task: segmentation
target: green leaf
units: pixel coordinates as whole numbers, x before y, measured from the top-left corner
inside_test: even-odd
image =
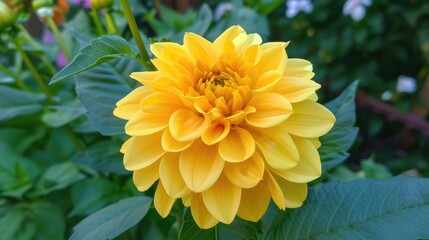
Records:
[[[41,139],[46,133],[46,129],[39,127],[31,127],[30,129],[22,128],[15,128],[12,127],[8,128],[4,128],[0,129],[0,138],[8,147],[10,149],[19,154],[23,153],[29,148],[37,141]]]
[[[1,158],[0,163],[0,195],[4,196],[15,197],[20,197],[28,190],[32,187],[34,178],[35,178],[39,171],[37,166],[30,160],[14,152],[10,149],[8,145],[1,141],[0,142],[0,154]]]
[[[185,32],[192,32],[199,35],[204,35],[207,31],[213,19],[213,15],[211,11],[209,6],[207,4],[203,4],[200,9],[198,15],[198,19],[190,26],[175,34],[171,39],[175,42],[182,42]]]
[[[358,83],[356,80],[346,88],[340,96],[325,105],[336,117],[336,121],[330,132],[320,138],[322,145],[319,150],[321,158],[323,171],[328,171],[344,161],[349,155],[347,151],[352,145],[354,142],[358,132],[358,128],[354,126],[356,121],[355,104],[355,96]]]
[[[73,185],[71,189],[71,198],[73,202],[74,207],[68,215],[68,217],[72,217],[77,215],[82,216],[87,216],[114,202],[118,201],[124,195],[119,192],[119,186],[105,179],[101,178],[90,178],[92,179],[87,179]]]
[[[258,235],[261,231],[261,224],[259,223],[251,222],[243,220],[237,217],[232,223],[228,225],[221,223],[210,229],[205,230],[198,227],[193,219],[191,214],[189,210],[185,213],[184,222],[180,230],[179,236],[179,240],[188,240],[192,239],[205,240],[210,240],[214,239],[221,240],[254,240],[258,239]]]
[[[125,199],[100,210],[86,218],[73,228],[74,232],[70,239],[71,240],[99,240],[112,239],[124,232],[139,222],[147,213],[151,205],[152,199],[148,197],[143,196],[141,197],[134,197]]]
[[[45,95],[41,94],[37,94],[23,91],[10,87],[0,85],[0,113],[1,111],[0,117],[0,121],[4,121],[12,118],[18,116],[24,115],[28,115],[36,113],[43,109],[41,102],[45,99]]]
[[[43,114],[42,119],[47,125],[54,128],[61,127],[75,120],[81,116],[85,113],[85,109],[81,106],[74,103],[70,104],[72,105],[68,105],[64,104],[64,105],[50,107],[51,111],[48,111]]]
[[[47,201],[38,201],[34,202],[23,202],[13,205],[8,205],[6,213],[0,217],[0,228],[2,239],[26,240],[31,239],[49,240],[52,239],[64,239],[65,227],[65,222],[64,217],[59,207]]]
[[[97,67],[80,74],[77,79],[76,88],[77,93],[82,104],[87,111],[87,115],[95,127],[104,135],[115,135],[124,133],[124,129],[125,121],[117,118],[113,116],[113,112],[116,103],[138,85],[138,82],[130,78],[129,75],[133,72],[143,70],[139,64],[133,61],[125,59],[119,59]]]
[[[78,153],[73,156],[72,160],[76,162],[90,166],[95,170],[100,172],[113,173],[123,175],[131,173],[124,169],[122,158],[123,160],[123,155],[119,152],[122,142],[116,141],[108,140],[110,141],[102,141],[95,144],[90,147],[84,152]]]
[[[305,204],[301,208],[289,210],[285,213],[279,212],[282,218],[266,228],[264,239],[314,239],[319,240],[324,239],[335,240],[345,239],[349,240],[360,239],[416,239],[429,237],[429,183],[429,179],[410,178],[402,176],[383,180],[360,180],[349,182],[331,182],[315,190],[311,189]]]
[[[50,84],[51,84],[71,76],[84,71],[100,65],[113,59],[118,58],[134,58],[135,52],[126,40],[119,36],[113,35],[104,35],[90,42],[86,47],[82,48],[80,52],[72,61],[72,62],[60,71],[51,79]]]
[[[53,165],[46,170],[41,177],[37,182],[34,190],[31,194],[34,196],[37,196],[47,194],[53,191],[65,188],[70,185],[85,178],[85,175],[79,171],[78,167],[74,163],[70,162],[66,162],[62,163]]]

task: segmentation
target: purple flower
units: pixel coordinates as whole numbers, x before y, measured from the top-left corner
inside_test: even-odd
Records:
[[[53,43],[54,41],[54,36],[53,34],[49,29],[45,28],[44,27],[43,32],[41,38],[41,39],[44,44],[48,44],[48,45]]]
[[[81,5],[86,9],[90,9],[91,7],[91,5],[90,0],[72,0],[72,3],[75,5]]]
[[[56,61],[56,65],[60,68],[61,68],[65,67],[68,63],[67,59],[66,58],[66,57],[62,51],[59,51],[57,57]]]

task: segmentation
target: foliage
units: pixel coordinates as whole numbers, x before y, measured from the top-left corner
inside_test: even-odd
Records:
[[[231,225],[220,224],[209,230],[199,229],[191,217],[191,212],[178,203],[174,206],[172,215],[162,220],[152,208],[153,188],[143,194],[135,189],[129,172],[124,169],[119,149],[124,140],[124,122],[111,115],[116,102],[140,84],[129,78],[130,72],[144,71],[137,43],[133,40],[118,0],[102,19],[96,13],[77,5],[72,5],[61,26],[64,44],[72,57],[64,68],[54,65],[60,51],[60,39],[48,44],[28,33],[21,25],[0,34],[0,230],[3,239],[140,239],[145,238],[168,239],[392,239],[428,238],[429,182],[426,178],[390,177],[407,171],[421,177],[429,177],[429,166],[426,159],[428,140],[422,137],[415,137],[414,152],[406,156],[404,149],[395,149],[395,154],[388,154],[381,148],[366,148],[368,142],[387,138],[402,129],[402,125],[388,123],[385,117],[374,116],[366,109],[356,108],[355,99],[357,93],[364,91],[376,100],[388,89],[395,95],[386,102],[399,110],[408,111],[422,103],[417,94],[401,93],[394,88],[399,75],[414,76],[420,89],[428,72],[429,46],[428,18],[429,4],[420,0],[405,0],[401,1],[373,0],[361,22],[342,14],[343,1],[313,1],[314,7],[311,13],[300,12],[292,19],[285,16],[285,2],[276,0],[234,0],[219,19],[216,11],[217,1],[197,5],[182,14],[166,6],[157,6],[155,1],[131,1],[141,34],[148,50],[148,36],[153,41],[181,41],[185,32],[192,31],[212,40],[229,26],[240,23],[249,33],[257,32],[267,41],[292,41],[287,50],[289,56],[309,59],[314,64],[315,80],[322,84],[321,95],[322,102],[333,99],[325,105],[336,115],[337,121],[331,132],[321,138],[322,145],[319,150],[323,165],[323,177],[311,185],[307,200],[301,208],[280,211],[272,203],[261,221],[254,223],[236,218]],[[47,29],[46,21],[32,20],[32,23]],[[29,60],[34,67],[35,73],[28,64]],[[108,15],[114,18],[114,24],[110,21]],[[26,55],[20,54],[20,45]],[[392,142],[386,141],[382,147]]]

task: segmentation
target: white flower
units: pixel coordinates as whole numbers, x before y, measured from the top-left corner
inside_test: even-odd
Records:
[[[219,3],[215,10],[214,15],[214,19],[215,21],[219,21],[224,14],[228,11],[232,10],[234,7],[235,6],[231,3],[229,2]]]
[[[411,77],[407,76],[399,76],[398,79],[397,83],[396,88],[398,92],[411,93],[415,92],[417,88],[415,79]]]
[[[288,18],[292,18],[294,17],[301,11],[308,13],[312,12],[313,8],[313,4],[312,4],[311,0],[287,0],[286,3],[287,9],[285,14]]]
[[[51,7],[41,7],[36,10],[36,13],[38,17],[43,19],[47,17],[52,17],[54,14],[53,8]]]
[[[381,98],[383,101],[387,101],[391,99],[393,95],[393,94],[390,90],[386,90],[388,91],[383,92],[381,96]]]
[[[366,12],[366,7],[370,6],[372,4],[372,0],[347,0],[343,7],[343,14],[346,16],[350,15],[355,21],[360,21],[365,16]]]

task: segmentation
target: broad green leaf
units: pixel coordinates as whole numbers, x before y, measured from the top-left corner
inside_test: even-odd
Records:
[[[48,240],[51,239],[64,239],[65,227],[65,222],[64,217],[59,207],[49,202],[40,200],[33,202],[21,202],[14,205],[8,205],[6,213],[0,217],[0,223],[1,239],[25,240],[32,239]]]
[[[72,160],[79,163],[87,165],[96,170],[101,172],[121,174],[122,175],[131,173],[125,170],[122,159],[123,159],[123,155],[119,151],[122,142],[110,140],[108,141],[101,141],[90,147],[83,152],[77,154],[73,156]]]
[[[41,102],[45,99],[45,95],[32,93],[19,90],[11,87],[0,85],[0,117],[0,121],[4,121],[12,118],[18,116],[24,115],[28,115],[36,113],[43,109]]]
[[[353,144],[358,132],[358,128],[354,126],[356,121],[355,108],[355,95],[358,83],[356,80],[348,87],[344,90],[342,94],[335,99],[325,105],[336,117],[336,121],[330,132],[320,138],[322,145],[319,150],[322,163],[322,169],[326,172],[344,161],[349,155],[347,151]]]
[[[53,165],[46,170],[37,182],[34,191],[30,194],[33,196],[37,196],[49,193],[53,191],[65,188],[70,185],[85,178],[85,175],[79,171],[79,168],[74,163],[70,162],[66,162]]]
[[[11,149],[18,154],[21,154],[33,145],[37,141],[41,139],[46,133],[46,129],[41,127],[23,128],[17,128],[13,127],[7,128],[0,128],[0,139],[6,144],[9,149]]]
[[[133,197],[122,200],[103,209],[91,215],[83,220],[73,228],[74,232],[70,239],[71,240],[99,240],[112,239],[124,232],[139,222],[147,213],[151,205],[152,199],[144,196],[137,197]]]
[[[113,115],[113,111],[116,105],[115,104],[137,86],[138,82],[130,78],[129,75],[133,72],[143,70],[139,64],[133,61],[125,59],[120,59],[102,65],[82,73],[77,76],[76,89],[77,93],[82,104],[87,111],[87,115],[97,129],[104,135],[115,135],[124,133],[124,129],[125,121],[117,118]]]
[[[125,195],[120,192],[119,186],[112,182],[102,178],[92,178],[90,179],[86,179],[73,185],[71,189],[71,198],[73,202],[73,208],[68,215],[70,218],[77,215],[82,216],[87,216],[99,210],[104,207],[121,199]]]
[[[7,144],[0,140],[0,157],[1,155],[0,164],[0,195],[3,196],[16,197],[20,197],[33,186],[33,180],[34,180],[39,171],[38,167],[31,160],[24,157],[12,151]]]
[[[220,223],[214,227],[210,229],[205,230],[198,227],[194,221],[191,214],[189,210],[185,213],[184,222],[180,230],[179,237],[180,240],[188,240],[192,239],[205,240],[210,240],[214,239],[221,240],[254,240],[258,239],[258,235],[261,231],[261,224],[259,223],[251,222],[243,220],[237,217],[230,225]]]
[[[402,176],[383,180],[360,180],[349,182],[331,182],[317,189],[311,189],[305,203],[301,208],[287,210],[286,213],[279,212],[280,220],[274,222],[269,226],[265,226],[264,239],[284,239],[293,240],[297,239],[332,240],[339,240],[343,239],[352,240],[357,239],[361,240],[382,239],[416,239],[429,237],[429,183],[429,179],[404,177]]]
[[[207,4],[203,4],[200,9],[198,15],[198,19],[190,26],[175,34],[171,39],[176,42],[182,42],[185,32],[192,32],[199,35],[204,35],[207,31],[213,19],[213,15],[211,11],[209,6]]]
[[[45,112],[42,117],[43,122],[44,122],[49,126],[54,128],[61,127],[75,120],[81,116],[85,113],[85,109],[81,106],[77,104],[73,103],[71,105],[67,105],[65,104],[57,106],[50,107],[50,111]]]
[[[81,49],[80,53],[74,58],[70,64],[69,64],[55,75],[51,80],[50,84],[51,84],[71,76],[84,71],[100,65],[113,59],[118,58],[134,58],[135,52],[131,47],[126,40],[119,36],[113,35],[104,35],[90,42],[88,45]]]

